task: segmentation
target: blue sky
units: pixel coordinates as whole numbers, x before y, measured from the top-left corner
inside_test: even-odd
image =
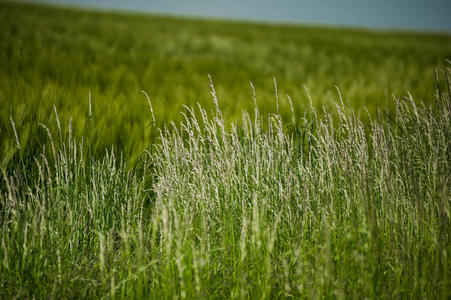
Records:
[[[451,0],[228,0],[224,1],[214,0],[30,0],[34,2],[47,2],[65,5],[76,5],[137,11],[193,16],[197,16],[269,21],[352,26],[382,28],[392,28],[451,32]]]

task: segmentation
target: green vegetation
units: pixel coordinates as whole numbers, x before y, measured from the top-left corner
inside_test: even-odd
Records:
[[[358,110],[365,106],[374,114],[376,107],[392,104],[392,92],[401,97],[409,90],[414,97],[430,103],[433,99],[430,91],[434,89],[433,73],[436,68],[442,68],[451,55],[451,35],[374,31],[229,22],[221,21],[181,19],[165,17],[84,11],[14,3],[0,2],[0,163],[9,161],[14,150],[14,136],[9,118],[13,116],[22,144],[21,156],[38,152],[46,134],[36,124],[41,121],[56,129],[54,120],[48,121],[56,105],[63,124],[68,124],[70,117],[79,137],[88,135],[88,93],[92,93],[94,112],[92,135],[94,152],[101,155],[105,148],[113,145],[131,161],[135,161],[141,152],[152,140],[149,114],[145,114],[147,102],[141,90],[148,91],[153,102],[157,123],[164,124],[171,120],[179,120],[183,104],[194,105],[198,102],[207,108],[211,108],[207,74],[212,75],[226,120],[234,121],[240,118],[242,109],[252,110],[250,80],[254,84],[262,113],[275,112],[273,75],[277,78],[282,114],[289,118],[289,109],[285,95],[289,94],[294,101],[294,107],[301,112],[309,105],[302,84],[309,88],[316,107],[331,106],[337,101],[335,84],[343,91],[345,104]]]
[[[279,113],[261,117],[256,106],[253,115],[245,114],[240,122],[227,129],[219,106],[213,115],[199,108],[200,117],[191,109],[185,110],[186,118],[180,125],[161,130],[159,140],[142,157],[140,165],[131,171],[110,151],[100,160],[82,160],[87,149],[69,137],[61,148],[45,152],[35,158],[35,166],[4,177],[6,187],[1,195],[1,238],[0,295],[4,297],[73,298],[212,298],[298,298],[447,299],[450,295],[450,205],[449,182],[450,176],[451,104],[449,91],[433,106],[416,105],[412,98],[397,102],[394,118],[384,116],[365,125],[355,115],[347,116],[345,105],[338,106],[339,121],[334,124],[330,115],[318,116],[313,107],[298,124],[294,115],[291,124],[284,124]],[[286,134],[286,125],[295,127],[297,134]],[[60,130],[55,136],[64,136]]]
[[[295,298],[446,299],[450,298],[451,119],[450,62],[451,40],[449,35],[394,33],[184,19],[75,10],[1,2],[0,7],[0,201],[0,298],[208,299],[213,298],[250,299]],[[433,71],[437,66],[443,69],[434,80]],[[151,92],[147,100],[143,89]],[[393,99],[391,91],[401,96]]]

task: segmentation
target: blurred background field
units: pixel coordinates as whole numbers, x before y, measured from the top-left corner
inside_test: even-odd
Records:
[[[91,140],[93,152],[100,154],[107,147],[114,146],[130,160],[135,160],[153,138],[152,120],[147,101],[141,90],[149,92],[158,125],[180,119],[184,104],[213,108],[207,75],[211,73],[225,118],[230,122],[240,118],[242,110],[252,108],[252,92],[249,81],[255,85],[258,104],[263,113],[275,112],[276,108],[273,77],[277,79],[281,114],[288,116],[290,111],[286,96],[292,97],[296,112],[301,113],[309,103],[303,84],[308,88],[316,107],[329,107],[338,101],[335,85],[340,88],[346,106],[362,111],[364,105],[372,114],[379,105],[390,110],[393,104],[392,95],[405,96],[409,90],[414,98],[430,103],[434,100],[434,70],[443,68],[451,55],[451,35],[445,34],[377,31],[306,26],[182,18],[126,13],[93,11],[28,4],[0,2],[0,162],[3,167],[15,155],[26,156],[38,152],[47,140],[46,131],[37,124],[41,121],[51,127],[56,127],[54,105],[64,127],[71,121],[77,137],[88,136],[88,94],[92,94],[93,112]],[[21,145],[21,149],[17,155],[10,117],[14,120]]]

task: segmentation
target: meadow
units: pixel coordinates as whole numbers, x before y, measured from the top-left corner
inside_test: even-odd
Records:
[[[275,298],[328,299],[368,298],[373,299],[448,299],[450,295],[450,177],[451,105],[450,76],[451,38],[450,34],[374,31],[240,22],[81,10],[8,2],[0,2],[0,180],[0,298],[215,299],[271,299]]]
[[[346,106],[359,110],[366,106],[373,114],[377,106],[393,108],[392,94],[405,96],[409,90],[413,97],[431,103],[435,86],[433,72],[445,66],[445,60],[451,58],[451,38],[449,34],[434,34],[343,29],[175,18],[170,17],[85,11],[15,3],[1,2],[0,7],[0,161],[3,168],[15,153],[14,136],[9,117],[13,118],[22,141],[21,157],[35,153],[46,138],[45,131],[36,125],[41,122],[56,130],[53,114],[56,105],[63,125],[71,119],[78,138],[88,135],[88,99],[91,92],[93,105],[92,146],[94,153],[102,155],[105,148],[113,145],[132,161],[136,161],[142,151],[154,138],[148,125],[152,121],[148,113],[147,100],[141,91],[145,90],[150,95],[158,125],[181,120],[180,112],[184,105],[194,105],[198,103],[207,108],[212,108],[208,87],[208,73],[212,76],[226,119],[231,122],[240,119],[242,109],[251,110],[253,106],[249,81],[254,84],[261,112],[275,112],[274,89],[274,76],[277,81],[282,115],[288,118],[290,109],[286,97],[287,93],[293,100],[294,108],[301,113],[310,105],[303,86],[309,89],[315,107],[333,108],[337,98],[335,85],[341,89]]]

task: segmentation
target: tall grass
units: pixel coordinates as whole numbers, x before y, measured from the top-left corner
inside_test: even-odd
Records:
[[[53,150],[46,149],[34,158],[35,167],[3,172],[1,207],[0,296],[28,298],[211,298],[382,298],[449,299],[450,291],[450,162],[451,105],[449,87],[439,87],[436,104],[427,106],[410,98],[396,100],[394,113],[390,115],[381,111],[376,119],[365,123],[341,103],[336,106],[337,122],[326,112],[320,117],[313,106],[303,117],[294,115],[288,124],[279,114],[261,115],[256,104],[252,112],[243,112],[241,122],[226,127],[213,84],[212,94],[216,109],[211,114],[202,108],[186,108],[183,122],[158,129],[159,140],[143,154],[139,165],[131,169],[111,151],[106,151],[103,159],[84,159],[87,146],[71,137]]]

